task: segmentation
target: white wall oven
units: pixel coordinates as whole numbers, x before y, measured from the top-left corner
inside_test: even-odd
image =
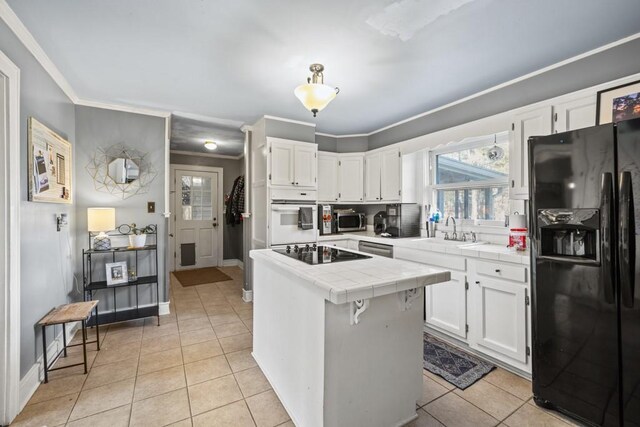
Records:
[[[315,202],[309,203],[300,202],[298,203],[278,203],[274,202],[271,204],[270,227],[271,245],[306,244],[316,242],[318,233],[317,216],[317,206]],[[302,208],[311,210],[310,218],[313,224],[311,228],[306,230],[299,227],[298,219],[301,207]]]

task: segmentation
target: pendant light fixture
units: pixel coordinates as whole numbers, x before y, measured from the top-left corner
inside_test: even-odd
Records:
[[[492,161],[497,161],[503,158],[504,156],[504,149],[501,147],[497,145],[497,136],[498,135],[494,134],[494,146],[487,151],[487,157]]]
[[[336,96],[339,92],[339,88],[334,88],[323,83],[323,76],[324,66],[321,64],[311,64],[309,69],[313,73],[311,77],[307,78],[307,83],[296,87],[294,94],[307,109],[312,112],[314,117],[328,105]]]
[[[206,149],[212,151],[217,149],[217,145],[215,142],[208,140],[210,141],[205,141],[204,146]]]

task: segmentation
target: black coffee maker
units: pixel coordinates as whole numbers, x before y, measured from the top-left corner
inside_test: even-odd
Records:
[[[374,222],[374,231],[376,235],[378,235],[385,232],[387,227],[387,215],[386,211],[379,211],[379,212],[375,214],[373,222]]]

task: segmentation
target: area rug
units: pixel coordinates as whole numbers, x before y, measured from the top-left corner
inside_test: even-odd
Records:
[[[496,367],[460,349],[456,348],[425,333],[424,334],[423,342],[424,356],[424,368],[431,372],[440,376],[450,383],[461,389],[464,389],[470,386]]]
[[[208,268],[203,268],[188,270],[175,271],[173,273],[183,287],[211,283],[228,281],[233,279],[217,268],[213,267],[206,267]]]

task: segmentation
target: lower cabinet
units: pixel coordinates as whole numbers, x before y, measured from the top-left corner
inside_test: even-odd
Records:
[[[530,355],[531,339],[531,321],[529,299],[528,268],[520,264],[502,262],[398,247],[393,249],[396,258],[416,262],[451,271],[451,281],[425,287],[425,323],[427,327],[456,339],[456,344],[465,343],[472,349],[524,372],[531,373],[531,359]]]
[[[467,337],[466,327],[467,323],[467,306],[466,277],[465,273],[452,271],[450,281],[425,287],[425,322],[429,325],[452,334],[463,339]]]
[[[526,285],[517,283],[478,275],[474,275],[470,281],[469,299],[474,311],[471,346],[480,351],[487,351],[494,356],[501,355],[524,364],[527,364],[528,329],[527,314],[528,302]]]

